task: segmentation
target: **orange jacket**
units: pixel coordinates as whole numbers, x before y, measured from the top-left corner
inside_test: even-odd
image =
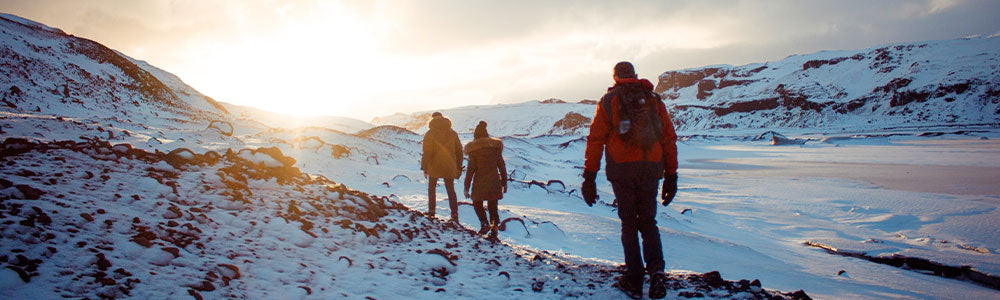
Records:
[[[587,140],[587,146],[585,152],[585,171],[596,172],[600,169],[602,151],[607,159],[606,175],[610,181],[633,179],[641,177],[662,177],[665,170],[667,174],[676,174],[677,164],[676,134],[670,118],[662,101],[657,107],[657,112],[660,116],[663,124],[662,133],[662,139],[658,145],[647,151],[628,144],[616,133],[611,132],[619,121],[617,109],[618,99],[615,88],[627,84],[641,84],[652,92],[653,86],[647,79],[628,78],[617,81],[602,98],[596,109]],[[610,113],[604,109],[611,109]]]

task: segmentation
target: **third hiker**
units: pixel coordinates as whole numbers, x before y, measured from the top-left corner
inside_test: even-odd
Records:
[[[663,298],[666,292],[665,285],[664,263],[659,230],[656,224],[656,197],[659,180],[664,179],[661,195],[664,207],[673,199],[677,188],[677,160],[676,135],[669,115],[660,97],[653,92],[653,86],[647,79],[638,79],[631,62],[620,62],[614,66],[613,78],[615,83],[601,99],[597,107],[587,140],[584,171],[581,192],[588,205],[593,205],[597,199],[595,177],[600,168],[602,153],[606,160],[606,175],[611,184],[618,206],[618,215],[621,221],[621,239],[623,247],[626,271],[617,284],[629,297],[637,299],[642,297],[644,274],[650,274],[649,298]],[[643,238],[640,252],[639,233]]]
[[[475,211],[481,223],[479,234],[484,234],[489,230],[489,239],[497,239],[498,213],[498,200],[502,198],[507,189],[507,174],[504,160],[502,156],[503,144],[500,139],[490,137],[486,129],[487,123],[481,120],[474,131],[474,140],[465,145],[465,151],[470,158],[464,183],[464,192],[466,197],[472,199]],[[487,202],[489,214],[488,220],[483,207],[483,201]],[[470,182],[472,191],[470,195]]]

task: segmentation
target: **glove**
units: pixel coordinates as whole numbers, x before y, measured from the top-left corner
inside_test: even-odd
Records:
[[[675,196],[677,191],[677,181],[678,177],[677,174],[666,174],[665,172],[661,196],[663,201],[661,205],[666,206],[671,203]]]
[[[582,184],[581,190],[584,200],[588,206],[593,206],[598,198],[596,191],[596,173],[594,172],[585,171],[583,174],[584,180]]]

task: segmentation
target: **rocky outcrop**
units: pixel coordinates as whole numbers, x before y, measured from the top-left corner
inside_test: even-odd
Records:
[[[590,118],[574,112],[568,112],[564,117],[553,124],[553,128],[549,132],[549,134],[569,134],[581,132],[581,129],[588,129],[591,122]]]
[[[1000,98],[996,92],[1000,83],[1000,73],[995,72],[1000,63],[1000,37],[892,45],[855,51],[822,52],[813,54],[792,56],[780,61],[740,66],[717,66],[666,72],[660,75],[655,91],[662,95],[672,113],[678,130],[732,128],[816,127],[840,127],[857,126],[885,128],[918,124],[997,124],[1000,120]]]

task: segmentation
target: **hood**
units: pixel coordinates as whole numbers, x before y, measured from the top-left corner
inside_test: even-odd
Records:
[[[490,149],[494,148],[502,151],[503,147],[503,143],[500,139],[488,137],[476,139],[466,145],[464,150],[466,154],[470,154],[479,150],[486,149]]]
[[[616,81],[614,86],[608,88],[609,91],[614,88],[619,86],[633,84],[639,84],[648,89],[651,90],[654,88],[653,84],[649,80],[645,79],[629,78],[623,78],[625,79],[620,79]]]
[[[433,117],[429,122],[428,126],[429,130],[451,129],[452,123],[449,118],[441,116]]]

